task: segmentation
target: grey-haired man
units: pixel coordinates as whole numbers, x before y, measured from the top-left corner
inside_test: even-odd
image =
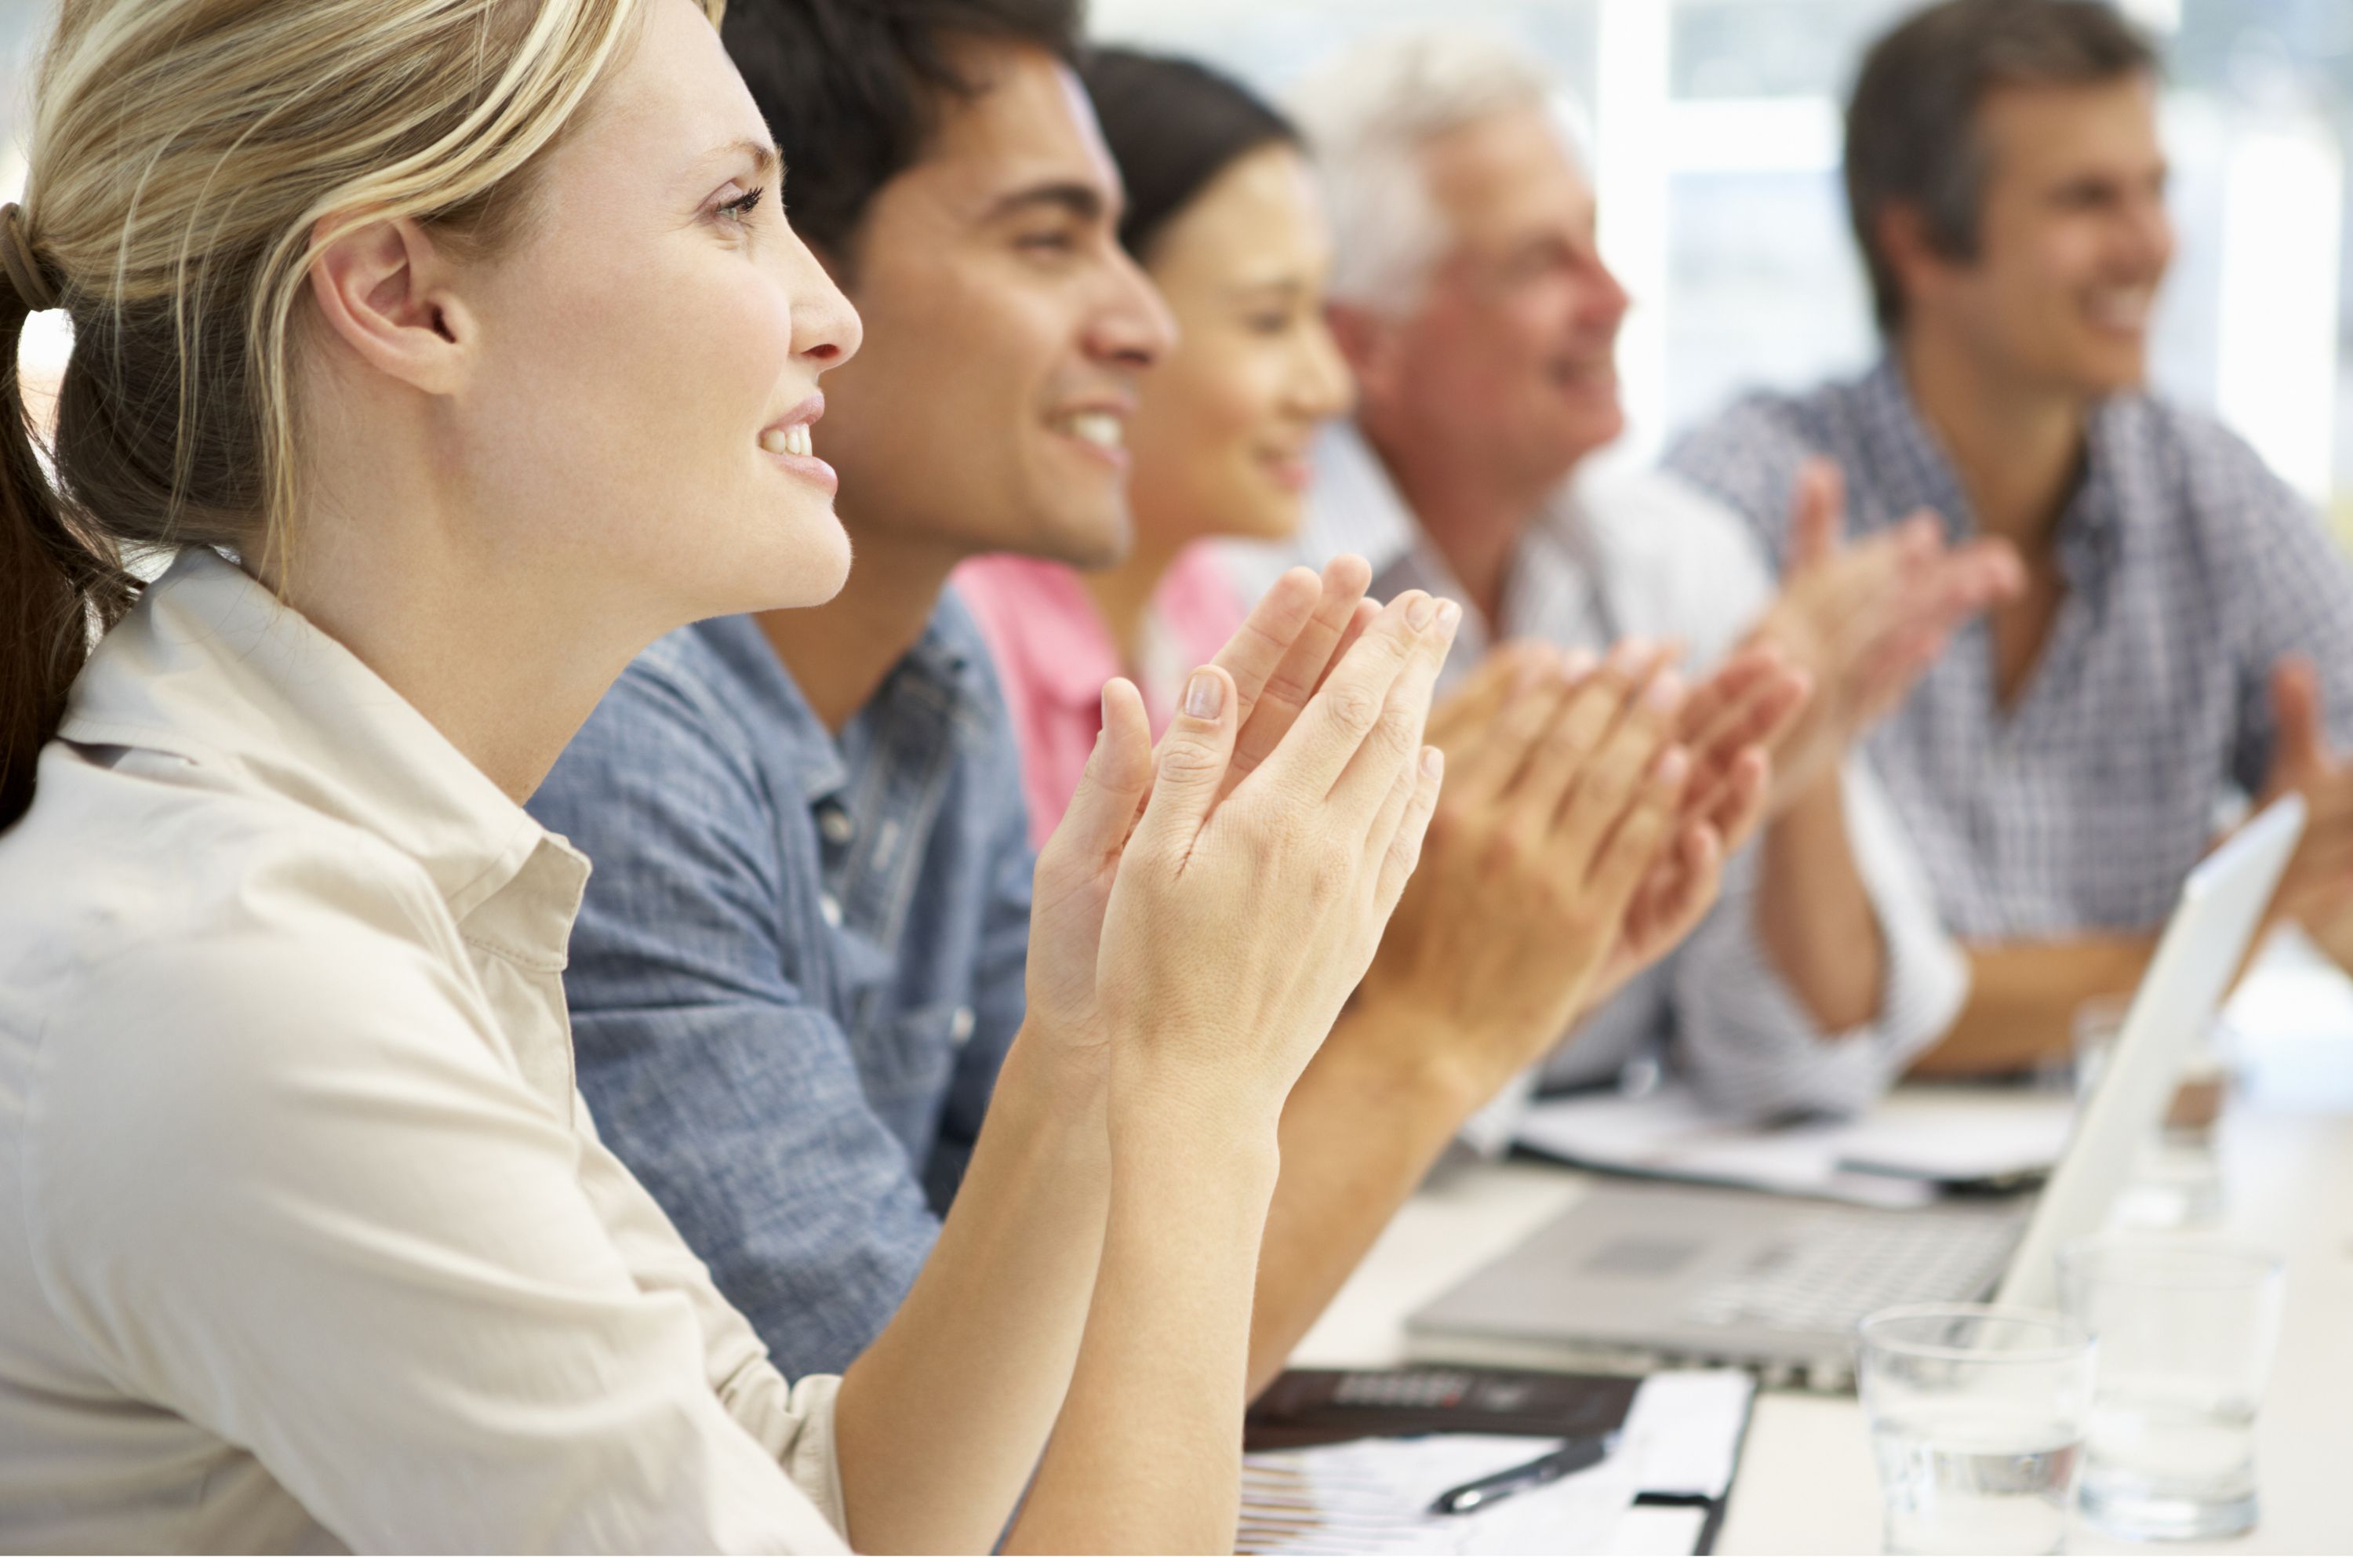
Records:
[[[1861,1109],[1945,1031],[1961,1002],[1966,976],[1875,780],[1847,753],[1949,630],[2009,587],[2015,568],[2001,551],[1945,551],[1926,536],[1841,549],[1836,476],[1813,472],[1802,489],[1809,552],[1778,586],[1736,518],[1683,482],[1657,474],[1600,477],[1588,461],[1622,430],[1613,347],[1629,301],[1594,247],[1594,197],[1552,85],[1502,44],[1437,33],[1385,38],[1334,62],[1293,102],[1317,155],[1337,243],[1331,321],[1360,384],[1359,411],[1324,440],[1303,552],[1356,549],[1376,562],[1376,592],[1426,587],[1472,606],[1451,673],[1469,670],[1492,644],[1515,639],[1596,648],[1629,636],[1672,643],[1704,669],[1753,637],[1770,637],[1814,678],[1809,717],[1775,751],[1776,812],[1757,844],[1730,865],[1722,906],[1674,955],[1635,981],[1559,1048],[1543,1072],[1555,1084],[1605,1081],[1660,1055],[1714,1103],[1758,1116]],[[1516,1101],[1506,1095],[1480,1128],[1491,1145],[1507,1135]]]

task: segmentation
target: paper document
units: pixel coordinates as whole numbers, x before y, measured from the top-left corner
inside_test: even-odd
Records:
[[[1242,1553],[1446,1554],[1594,1553],[1607,1547],[1636,1491],[1634,1461],[1625,1447],[1591,1469],[1504,1499],[1468,1514],[1440,1516],[1428,1511],[1432,1499],[1446,1489],[1533,1460],[1561,1446],[1558,1438],[1485,1436],[1435,1436],[1408,1438],[1367,1438],[1334,1446],[1246,1455],[1238,1547]]]
[[[1614,1454],[1592,1468],[1457,1516],[1432,1515],[1429,1507],[1441,1492],[1539,1457],[1561,1446],[1561,1437],[1451,1435],[1369,1438],[1323,1446],[1249,1454],[1244,1460],[1238,1550],[1246,1554],[1499,1555],[1544,1553],[1689,1554],[1707,1519],[1705,1507],[1654,1509],[1633,1504],[1641,1492],[1720,1499],[1728,1490],[1755,1387],[1751,1377],[1736,1370],[1653,1373],[1637,1393]]]
[[[1902,1089],[1860,1118],[1767,1128],[1706,1109],[1685,1087],[1672,1085],[1639,1099],[1602,1093],[1536,1101],[1520,1121],[1516,1141],[1541,1154],[1608,1171],[1721,1183],[1885,1208],[1919,1207],[1935,1201],[1942,1183],[2009,1180],[2046,1172],[2063,1151],[2074,1108],[2073,1097],[2016,1090]]]

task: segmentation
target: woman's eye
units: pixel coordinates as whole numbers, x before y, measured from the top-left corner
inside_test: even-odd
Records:
[[[747,219],[757,208],[765,194],[765,187],[755,187],[719,205],[717,210],[720,215],[739,223]]]
[[[1070,253],[1076,249],[1075,239],[1069,232],[1061,230],[1041,230],[1022,234],[1017,240],[1018,247],[1025,251],[1049,255],[1061,255]]]
[[[1291,325],[1291,317],[1289,312],[1270,312],[1252,314],[1247,320],[1248,328],[1255,334],[1267,336],[1278,336],[1288,331]]]

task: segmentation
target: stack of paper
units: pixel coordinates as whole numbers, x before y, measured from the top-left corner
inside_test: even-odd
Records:
[[[1591,1469],[1498,1500],[1466,1515],[1434,1516],[1429,1507],[1442,1491],[1533,1460],[1560,1446],[1562,1438],[1457,1435],[1367,1439],[1324,1446],[1251,1454],[1245,1457],[1238,1550],[1251,1554],[1687,1554],[1694,1550],[1707,1517],[1706,1499],[1724,1498],[1729,1487],[1755,1384],[1743,1372],[1710,1371],[1653,1374],[1637,1394],[1616,1452]],[[1689,1499],[1685,1506],[1634,1506],[1637,1496]]]
[[[1244,1553],[1301,1553],[1451,1555],[1589,1552],[1606,1550],[1617,1522],[1632,1503],[1634,1469],[1622,1452],[1592,1469],[1504,1499],[1469,1514],[1440,1516],[1428,1511],[1432,1499],[1448,1489],[1533,1460],[1560,1446],[1555,1438],[1482,1436],[1434,1436],[1411,1438],[1368,1438],[1340,1445],[1246,1456],[1238,1549]]]
[[[2074,1108],[2072,1097],[2013,1091],[1905,1091],[1852,1121],[1815,1121],[1772,1128],[1709,1111],[1685,1087],[1673,1085],[1638,1099],[1603,1093],[1535,1102],[1517,1127],[1517,1142],[1537,1153],[1610,1172],[1727,1184],[1889,1208],[1920,1207],[1936,1199],[1940,1183],[2010,1180],[2045,1172],[2063,1151]]]

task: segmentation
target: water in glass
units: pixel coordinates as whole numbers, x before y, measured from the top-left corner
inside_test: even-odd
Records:
[[[1886,1548],[1890,1553],[1954,1555],[2049,1554],[2062,1551],[2082,1446],[2073,1427],[2022,1418],[1997,1407],[1976,1413],[1956,1407],[1929,1423],[1883,1422],[1874,1428],[1874,1444],[1886,1494]]]

